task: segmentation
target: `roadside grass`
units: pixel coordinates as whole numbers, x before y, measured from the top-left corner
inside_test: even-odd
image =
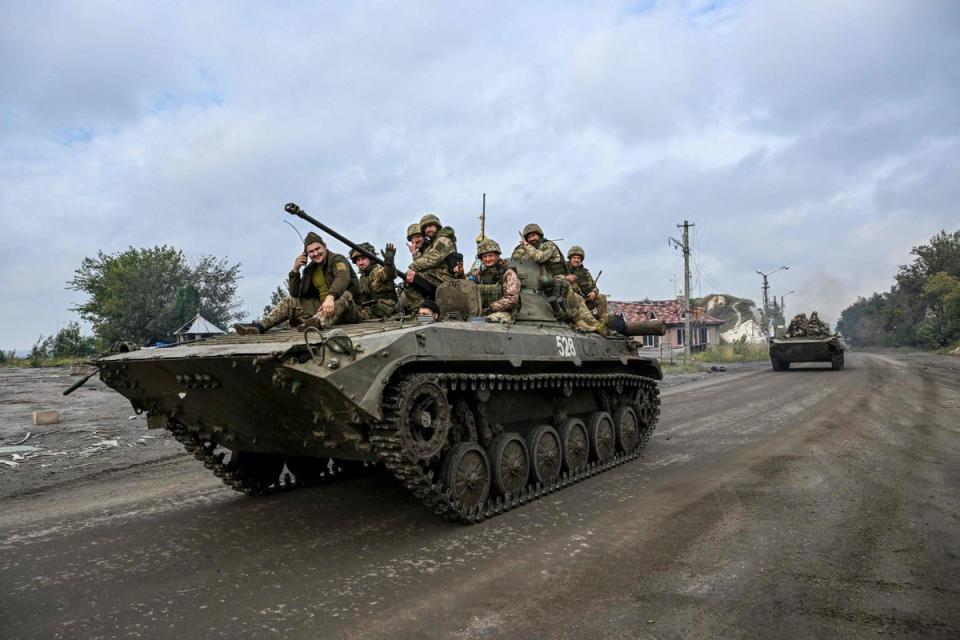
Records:
[[[65,357],[59,358],[34,359],[26,358],[6,358],[0,365],[0,367],[19,368],[35,368],[58,367],[65,367],[83,364],[88,361],[88,358]]]
[[[706,369],[698,362],[694,361],[684,364],[681,360],[673,363],[667,362],[661,362],[661,369],[664,374],[674,374],[695,373],[703,371]]]
[[[699,362],[720,363],[751,362],[766,361],[769,356],[767,344],[741,344],[735,343],[731,344],[712,345],[706,349],[693,355],[694,359]]]

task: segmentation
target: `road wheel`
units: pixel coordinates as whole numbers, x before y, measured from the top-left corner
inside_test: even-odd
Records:
[[[446,487],[450,489],[455,500],[460,502],[466,508],[473,508],[484,503],[489,495],[491,482],[491,474],[488,456],[486,452],[479,444],[462,442],[454,446],[445,456],[441,471],[441,477]]]
[[[403,450],[417,460],[428,460],[438,455],[446,445],[450,429],[451,417],[451,408],[444,389],[433,379],[428,376],[415,376],[403,384],[398,395],[396,412],[398,431],[401,437]]]
[[[591,451],[595,459],[601,462],[605,462],[613,457],[616,447],[616,437],[613,420],[607,412],[596,412],[590,416],[587,426]]]
[[[589,459],[590,448],[587,430],[582,420],[575,418],[569,418],[562,423],[558,431],[560,436],[563,458],[563,468],[570,472],[576,472],[585,468]]]
[[[626,406],[622,406],[615,411],[613,419],[617,444],[622,451],[629,453],[635,450],[638,446],[640,442],[640,432],[639,423],[635,411],[630,407]]]
[[[559,476],[562,463],[562,447],[559,434],[554,428],[548,425],[541,425],[529,434],[527,441],[531,460],[530,466],[533,481],[545,485],[554,482]]]
[[[843,353],[831,356],[831,364],[833,370],[842,370],[844,367],[844,357]]]
[[[489,454],[491,466],[493,486],[499,495],[507,496],[516,494],[526,486],[529,473],[529,457],[526,444],[522,437],[515,433],[502,433],[495,438],[490,446]]]

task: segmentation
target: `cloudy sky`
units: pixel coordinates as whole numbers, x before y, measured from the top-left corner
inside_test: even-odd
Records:
[[[854,297],[888,288],[897,266],[940,228],[960,228],[960,4],[952,0],[756,2],[174,2],[170,3],[5,1],[0,10],[0,348],[25,348],[77,316],[67,309],[80,298],[64,287],[83,257],[133,246],[174,245],[192,256],[215,254],[243,264],[241,294],[252,315],[289,269],[299,244],[281,207],[292,200],[350,237],[382,243],[400,240],[406,225],[431,211],[456,228],[463,247],[471,248],[483,191],[487,193],[489,234],[511,248],[521,225],[535,220],[564,247],[582,243],[594,274],[603,269],[602,288],[617,299],[668,298],[682,272],[682,256],[667,244],[685,218],[694,226],[694,293],[724,292],[760,299],[760,271],[791,266],[770,278],[774,294],[798,291],[787,299],[788,312],[818,307],[831,322]]]

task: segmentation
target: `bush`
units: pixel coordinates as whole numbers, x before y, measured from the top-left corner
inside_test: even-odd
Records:
[[[721,363],[765,361],[769,356],[768,349],[766,343],[748,343],[744,340],[738,340],[737,342],[718,345],[713,345],[702,351],[693,355],[695,359],[702,362]]]

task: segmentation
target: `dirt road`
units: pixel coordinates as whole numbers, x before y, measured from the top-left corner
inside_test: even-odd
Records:
[[[957,637],[960,628],[960,364],[956,359],[849,353],[847,370],[837,372],[811,367],[776,373],[764,368],[665,388],[661,425],[642,459],[472,528],[436,520],[385,476],[375,476],[254,500],[228,491],[182,456],[166,456],[27,495],[3,497],[0,529],[0,627],[5,638],[270,638],[481,638],[878,637]]]

